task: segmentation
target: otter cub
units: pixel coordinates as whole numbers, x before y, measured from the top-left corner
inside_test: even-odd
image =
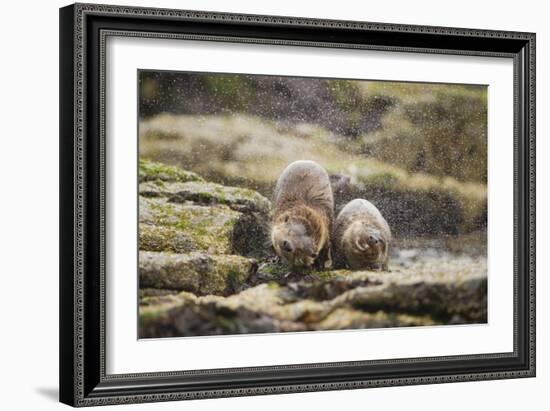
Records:
[[[329,177],[325,169],[315,162],[302,160],[294,162],[287,166],[280,176],[275,187],[273,199],[274,211],[272,232],[271,237],[273,246],[277,254],[288,263],[293,266],[310,267],[314,265],[318,268],[323,268],[331,265],[330,236],[334,214],[334,201]]]
[[[363,199],[353,199],[340,212],[335,220],[334,239],[335,253],[338,264],[342,266],[346,264],[353,269],[388,269],[388,253],[391,240],[391,232],[388,224],[379,211],[372,203]]]

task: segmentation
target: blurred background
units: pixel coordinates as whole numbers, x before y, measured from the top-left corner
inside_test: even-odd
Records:
[[[253,189],[270,198],[276,179],[287,164],[298,159],[312,159],[323,165],[331,175],[338,209],[353,198],[364,197],[377,205],[398,237],[405,240],[418,237],[445,238],[476,233],[476,246],[485,242],[487,202],[487,90],[485,86],[285,77],[254,75],[140,71],[139,76],[140,98],[139,154],[142,158],[179,166],[214,182]]]

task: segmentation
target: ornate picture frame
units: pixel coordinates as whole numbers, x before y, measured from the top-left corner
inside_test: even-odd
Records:
[[[60,10],[60,277],[60,401],[69,405],[84,406],[346,389],[529,377],[535,377],[535,33],[530,33],[298,18],[83,4],[74,4]],[[106,58],[106,40],[110,37],[120,37],[229,42],[237,45],[245,43],[398,52],[513,59],[514,114],[513,149],[514,225],[513,351],[430,357],[364,360],[248,367],[114,374],[106,372],[106,259],[109,253],[104,240],[110,217],[106,214],[106,120],[105,94],[107,85]]]

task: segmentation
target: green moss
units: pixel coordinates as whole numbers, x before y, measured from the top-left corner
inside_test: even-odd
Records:
[[[221,225],[212,217],[204,217],[201,212],[196,212],[190,211],[188,212],[179,214],[176,227],[184,232],[193,239],[198,248],[206,251],[226,253],[231,252],[231,238],[232,228],[236,221],[236,217],[230,216],[226,221],[223,217]],[[219,215],[218,220],[222,217]]]
[[[174,182],[204,181],[201,177],[194,173],[173,166],[169,166],[161,163],[151,161],[140,158],[139,161],[139,178],[140,182],[151,181],[155,181],[158,185],[165,181]]]
[[[140,244],[144,244],[142,249],[153,251],[178,251],[174,248],[188,250],[202,250],[214,253],[226,254],[232,252],[232,236],[235,225],[240,218],[240,214],[226,206],[220,205],[204,206],[189,204],[169,203],[162,199],[144,198],[141,201],[144,207],[148,208],[151,215],[146,221],[140,234]]]
[[[249,276],[243,276],[241,272],[238,271],[233,268],[230,268],[227,273],[226,281],[227,285],[227,293],[233,293],[237,291],[248,277]]]
[[[316,274],[320,279],[325,280],[331,280],[338,277],[343,277],[348,275],[352,273],[352,271],[348,270],[326,270],[324,271],[320,271],[316,272]]]
[[[240,288],[246,281],[256,266],[255,261],[232,255],[231,255],[216,258],[216,263],[206,275],[202,282],[202,292],[206,294],[211,293],[220,293],[216,290],[223,290],[223,294],[232,294]]]
[[[258,266],[255,260],[236,255],[219,255],[202,252],[194,252],[179,254],[160,252],[140,251],[139,258],[139,264],[140,286],[146,288],[167,289],[181,291],[187,291],[196,295],[227,295],[233,293],[241,287]],[[168,296],[175,301],[182,301],[185,296]]]
[[[166,183],[164,187],[160,187],[151,182],[146,182],[140,183],[139,190],[142,197],[156,197],[167,198],[170,202],[179,203],[183,203],[189,201],[206,205],[221,204],[226,205],[237,211],[244,212],[261,212],[268,213],[271,205],[268,199],[253,190],[238,187],[226,186],[214,183],[195,181],[189,181],[184,183],[176,182],[172,182]]]
[[[168,226],[144,224],[139,224],[139,249],[149,251],[166,251],[180,253],[193,251],[198,249],[197,244],[184,232],[173,227]]]
[[[284,267],[280,264],[267,264],[263,267],[262,268],[262,272],[268,274],[272,274],[272,275],[285,273],[287,271],[285,267]]]

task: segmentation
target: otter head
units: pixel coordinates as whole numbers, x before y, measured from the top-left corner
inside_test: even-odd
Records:
[[[387,240],[380,230],[362,221],[354,221],[346,230],[343,237],[343,247],[349,265],[354,269],[367,268],[374,264],[383,262],[385,256],[387,251]]]
[[[311,267],[314,263],[318,256],[319,252],[322,247],[321,238],[318,234],[318,228],[312,219],[302,216],[290,211],[283,214],[277,218],[274,224],[272,232],[272,243],[277,254],[284,260],[291,265],[297,267]]]

